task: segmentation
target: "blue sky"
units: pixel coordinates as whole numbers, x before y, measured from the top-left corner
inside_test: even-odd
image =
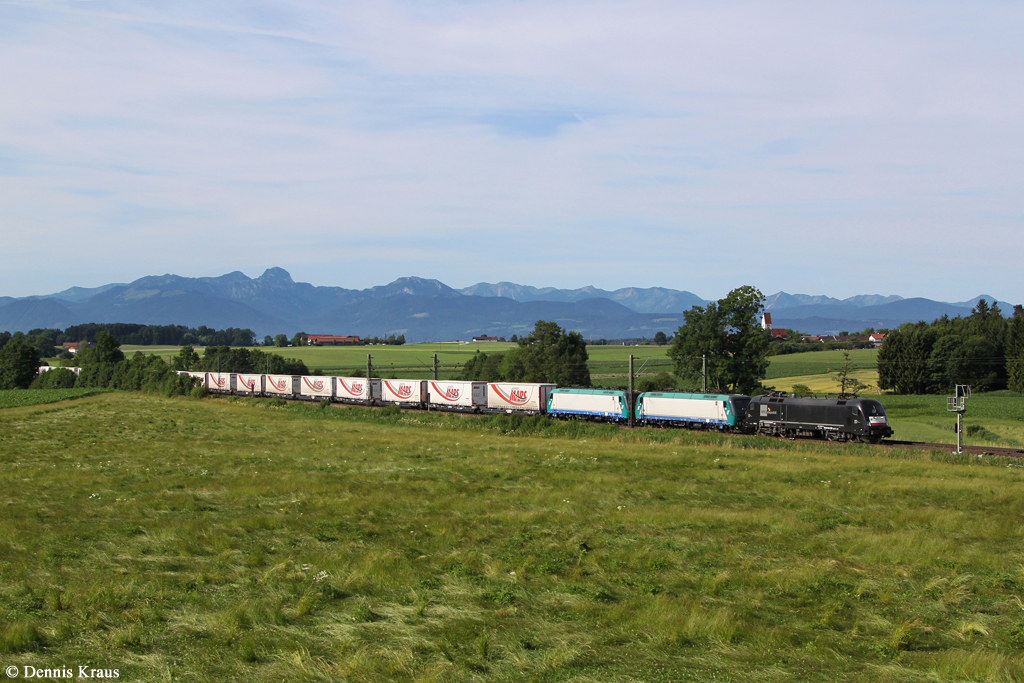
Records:
[[[1009,2],[513,2],[208,2],[0,1],[0,295],[22,296],[168,273],[201,277],[240,270],[253,277],[272,265],[287,268],[296,280],[361,289],[413,274],[459,287],[503,280],[539,286],[666,286],[717,299],[738,285],[835,296],[876,293],[959,301],[984,292],[1012,302],[1024,301],[1021,255],[1024,251],[1024,4]]]

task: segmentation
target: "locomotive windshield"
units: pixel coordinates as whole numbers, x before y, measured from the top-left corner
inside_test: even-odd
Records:
[[[884,408],[876,401],[868,401],[863,404],[863,409],[868,417],[877,416],[885,416]]]

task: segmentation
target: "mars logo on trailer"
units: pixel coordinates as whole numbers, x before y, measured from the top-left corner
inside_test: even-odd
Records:
[[[286,380],[275,380],[268,377],[273,387],[279,391],[284,391],[286,388]]]
[[[442,390],[437,384],[431,383],[432,386],[437,395],[446,400],[453,401],[457,401],[460,397],[461,393],[461,389],[454,386],[450,386]]]
[[[225,378],[221,377],[214,377],[213,380],[217,387],[223,388],[226,382]]]
[[[323,391],[325,386],[323,379],[318,379],[311,383],[306,377],[303,377],[303,382],[312,390],[318,392]]]
[[[345,383],[344,379],[338,377],[338,381],[342,388],[351,396],[359,397],[363,396],[364,386],[361,382],[355,382],[350,386]]]
[[[239,376],[239,380],[244,387],[250,390],[254,390],[255,382],[255,378],[247,380],[240,377]]]
[[[511,389],[508,393],[508,395],[503,394],[497,387],[498,386],[492,384],[490,387],[501,399],[507,403],[514,405],[525,405],[529,400],[529,391],[526,389]]]
[[[399,398],[404,399],[409,399],[412,395],[412,385],[403,383],[399,385],[397,389],[387,381],[386,383],[389,389],[389,390]]]

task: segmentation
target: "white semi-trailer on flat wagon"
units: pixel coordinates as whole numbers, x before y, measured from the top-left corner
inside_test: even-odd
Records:
[[[334,383],[330,377],[316,376],[301,376],[300,380],[299,397],[308,400],[324,399],[325,398],[330,399],[333,394]]]
[[[412,404],[416,405],[423,404],[426,400],[426,380],[386,380],[381,381],[381,401],[385,403],[402,404]]]
[[[235,373],[215,372],[207,373],[207,387],[211,392],[222,393],[234,393],[236,390],[236,379],[237,377]]]
[[[428,383],[428,402],[431,407],[438,407],[456,410],[473,410],[486,407],[487,401],[487,383],[482,381],[445,381],[433,380]]]
[[[264,375],[265,380],[264,385],[264,391],[267,395],[283,397],[291,397],[297,395],[299,392],[300,377],[289,375],[269,375]]]
[[[343,402],[365,402],[369,399],[377,400],[381,399],[381,379],[372,379],[368,382],[365,377],[334,377],[334,399]]]
[[[558,386],[554,384],[538,383],[489,383],[487,389],[487,410],[504,412],[541,413],[545,411],[550,392]]]
[[[178,374],[188,375],[196,381],[196,385],[198,386],[207,387],[207,376],[205,372],[191,371],[178,371]]]
[[[245,395],[257,396],[263,393],[263,375],[257,374],[248,374],[238,373],[236,377],[236,392]]]

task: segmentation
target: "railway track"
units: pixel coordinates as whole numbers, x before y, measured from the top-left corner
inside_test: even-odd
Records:
[[[1020,448],[987,446],[965,445],[963,452],[981,457],[987,455],[1018,458],[1024,457],[1024,449]],[[885,440],[878,445],[882,446],[915,449],[920,450],[935,450],[955,452],[956,444],[931,443],[893,440]]]
[[[879,443],[875,447],[891,447],[933,451],[942,451],[955,452],[956,444],[933,443],[886,439]],[[995,456],[1017,458],[1024,458],[1024,448],[966,445],[963,452],[980,457],[988,455]],[[331,407],[355,406],[364,407],[370,407],[363,404],[353,403],[332,403]],[[803,436],[797,438],[833,444],[837,442]],[[290,398],[285,398],[284,401],[308,404],[312,401]],[[422,412],[421,408],[408,408],[402,407],[402,412]],[[461,411],[440,411],[467,416],[475,414]],[[627,428],[624,423],[620,427]]]

